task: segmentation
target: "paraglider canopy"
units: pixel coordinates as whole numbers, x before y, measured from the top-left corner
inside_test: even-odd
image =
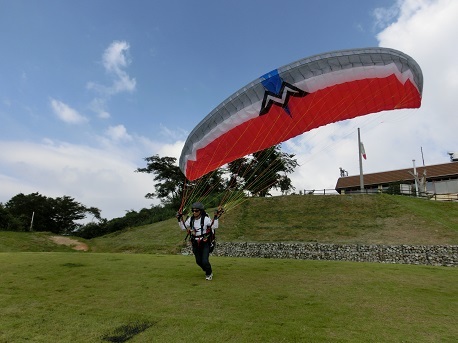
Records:
[[[386,48],[367,48],[361,49],[336,51],[305,58],[269,72],[239,90],[224,101],[209,114],[192,130],[185,143],[179,162],[180,168],[188,180],[194,180],[210,172],[227,163],[254,152],[268,148],[310,130],[327,124],[381,111],[408,108],[419,108],[421,104],[423,77],[419,65],[409,56],[399,51]]]

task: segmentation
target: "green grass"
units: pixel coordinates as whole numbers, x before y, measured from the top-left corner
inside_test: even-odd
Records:
[[[131,337],[130,342],[205,342],[209,340],[218,342],[453,342],[458,336],[456,321],[458,314],[458,274],[454,268],[338,262],[255,259],[213,257],[212,261],[215,271],[214,281],[204,281],[204,275],[195,265],[192,256],[130,254],[58,253],[0,253],[0,266],[2,281],[0,285],[1,321],[0,342],[122,342]]]
[[[160,222],[149,225],[131,228],[86,241],[94,252],[115,252],[138,253],[178,253],[183,245],[186,234],[179,229],[176,219],[169,220]]]
[[[407,244],[458,244],[458,203],[441,203],[399,196],[379,195],[348,195],[346,196],[292,196],[250,199],[228,215],[219,235],[226,241],[315,241],[325,243]]]
[[[0,252],[14,252],[12,251],[21,252],[48,252],[52,251],[57,252],[70,252],[74,251],[70,247],[53,243],[50,239],[51,234],[44,232],[22,232],[0,231]]]
[[[219,242],[309,242],[332,243],[389,244],[458,244],[458,203],[445,203],[400,196],[378,195],[348,195],[346,196],[289,196],[266,198],[252,198],[221,217],[217,236]],[[88,242],[92,249],[99,252],[175,253],[183,246],[184,234],[179,230],[175,218],[170,220],[127,230],[93,239]]]
[[[91,240],[78,239],[90,246],[90,252],[78,252],[52,242],[49,233],[20,233],[0,231],[0,343],[13,342],[226,342],[455,342],[458,335],[458,273],[456,268],[388,264],[211,257],[215,275],[213,282],[207,282],[191,256],[178,256],[185,234],[179,230],[176,219],[125,230]],[[249,200],[222,216],[218,233],[218,241],[280,242],[297,241],[302,242],[388,244],[458,244],[458,204],[436,202],[398,196],[360,196],[291,196]]]

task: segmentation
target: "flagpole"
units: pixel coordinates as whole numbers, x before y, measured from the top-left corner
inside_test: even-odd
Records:
[[[358,144],[359,158],[360,176],[360,192],[363,193],[364,191],[364,182],[363,175],[362,156],[361,145],[360,132],[360,128],[358,128]]]

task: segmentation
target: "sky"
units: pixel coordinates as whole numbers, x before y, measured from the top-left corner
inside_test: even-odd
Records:
[[[0,0],[0,202],[5,203],[19,193],[28,194],[36,192],[49,197],[69,196],[86,206],[100,208],[102,217],[109,219],[124,216],[127,211],[135,211],[159,204],[158,199],[146,199],[145,194],[154,191],[153,175],[134,172],[147,165],[143,158],[155,155],[179,158],[187,135],[209,112],[237,90],[271,70],[309,56],[334,50],[380,46],[400,50],[414,58],[423,70],[424,84],[421,109],[383,112],[315,129],[282,144],[282,150],[293,153],[300,165],[290,177],[296,190],[334,189],[342,167],[351,175],[359,175],[357,132],[359,127],[367,156],[363,163],[364,173],[379,172],[449,162],[448,152],[458,151],[457,129],[458,125],[458,45],[458,0],[285,0],[281,2],[269,0],[156,0],[78,0]]]

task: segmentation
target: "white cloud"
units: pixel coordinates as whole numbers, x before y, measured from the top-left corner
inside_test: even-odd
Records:
[[[76,124],[87,123],[88,119],[66,104],[60,101],[55,99],[51,99],[50,101],[52,109],[59,119],[67,123],[72,124]]]
[[[132,141],[132,136],[129,135],[124,125],[119,125],[115,126],[110,126],[106,131],[106,133],[112,140],[117,141]]]
[[[130,62],[126,55],[130,47],[128,43],[124,41],[114,41],[105,51],[103,55],[103,64],[106,70],[118,74],[122,73],[121,69],[127,66]]]
[[[84,205],[97,207],[102,210],[102,217],[110,218],[123,216],[126,210],[138,210],[159,202],[143,198],[145,194],[153,190],[153,181],[151,175],[133,172],[140,166],[135,162],[141,158],[126,151],[116,150],[100,149],[60,142],[56,143],[48,139],[42,144],[24,142],[0,141],[0,181],[8,187],[0,187],[0,202],[6,202],[18,193],[28,194],[35,192],[51,197],[67,195],[73,197]]]
[[[106,86],[93,82],[88,82],[87,88],[98,92],[107,97],[123,92],[134,92],[136,87],[136,82],[135,78],[131,78],[125,70],[131,62],[128,56],[130,45],[124,41],[115,41],[104,51],[102,58],[102,63],[106,71],[113,78],[111,86]]]
[[[184,141],[179,140],[172,143],[168,143],[153,141],[146,137],[135,137],[138,141],[143,147],[144,154],[143,158],[152,156],[157,154],[161,157],[167,156],[176,158],[177,162],[181,154],[181,151],[184,145]]]
[[[110,113],[106,110],[106,103],[105,99],[100,98],[96,98],[91,101],[89,107],[93,112],[97,113],[97,116],[102,119],[107,119],[111,117]]]
[[[377,29],[383,29],[387,27],[399,14],[399,1],[388,8],[377,8],[373,11],[373,15],[375,19],[374,26]]]
[[[411,140],[428,143],[426,148],[436,153],[428,158],[433,162],[446,161],[446,156],[441,156],[445,151],[458,148],[455,137],[458,120],[455,110],[458,106],[458,84],[452,75],[457,75],[458,63],[456,56],[458,52],[458,48],[455,43],[458,32],[458,2],[453,0],[419,1],[407,0],[401,3],[401,10],[399,19],[379,34],[380,45],[392,47],[403,51],[412,56],[419,64],[422,69],[424,77],[424,84],[422,108],[412,115],[412,119],[409,125],[412,131]],[[402,134],[402,130],[397,130],[398,134]]]
[[[189,132],[185,130],[180,128],[173,129],[168,128],[162,124],[160,124],[159,127],[159,134],[164,137],[174,140],[181,139],[188,136]]]
[[[104,52],[102,56],[102,64],[105,70],[111,78],[111,84],[107,86],[91,81],[87,83],[87,88],[100,94],[90,102],[89,107],[100,119],[107,119],[112,117],[107,109],[107,101],[114,95],[124,92],[133,92],[136,88],[136,82],[135,78],[131,78],[124,69],[128,67],[131,62],[128,56],[130,45],[124,41],[114,41]],[[51,99],[51,106],[58,118],[65,122],[75,124],[83,123],[89,120],[68,105],[55,99]]]
[[[158,151],[159,156],[165,156],[174,157],[177,159],[177,163],[184,145],[184,141],[176,141],[175,143],[171,144],[163,144]]]

